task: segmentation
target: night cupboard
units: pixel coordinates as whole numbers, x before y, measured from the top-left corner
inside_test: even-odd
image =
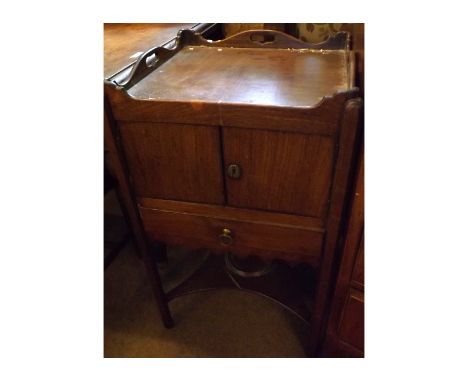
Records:
[[[147,264],[153,276],[155,289],[165,326],[173,325],[166,298],[161,288],[157,269],[151,261],[147,248],[156,243],[181,244],[192,249],[203,248],[213,252],[280,260],[292,264],[305,263],[317,270],[312,309],[309,319],[314,346],[323,327],[330,287],[330,276],[341,229],[361,115],[362,104],[354,83],[354,54],[349,49],[349,35],[341,32],[321,44],[309,44],[277,31],[247,31],[220,41],[207,40],[190,30],[181,30],[173,46],[153,48],[142,55],[129,72],[107,79],[104,96],[113,113],[106,123],[106,135],[111,140],[117,172],[127,187],[129,207],[132,211],[139,242],[146,252]]]

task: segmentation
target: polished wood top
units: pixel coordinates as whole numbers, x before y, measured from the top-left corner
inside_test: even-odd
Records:
[[[167,23],[151,24],[109,24],[104,24],[104,77],[108,78],[124,67],[136,61],[141,54],[152,47],[162,45],[175,37],[180,29],[187,29],[193,27],[197,23],[185,23],[171,24]]]
[[[330,96],[338,91],[349,90],[350,81],[348,74],[348,52],[344,50],[271,49],[189,46],[185,46],[170,59],[128,90],[129,96],[142,100],[199,101],[213,103],[231,103],[284,106],[307,106],[312,107],[318,104],[324,96]]]

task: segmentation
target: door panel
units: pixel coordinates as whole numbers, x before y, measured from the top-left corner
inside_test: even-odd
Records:
[[[312,216],[322,218],[325,214],[332,177],[333,155],[333,141],[331,137],[272,131],[232,128],[223,128],[223,138],[227,194],[228,204],[232,206],[247,208],[252,208]],[[232,163],[238,165],[240,169],[240,175],[237,179],[229,176],[227,170]]]
[[[215,127],[177,124],[132,122],[120,124],[121,138],[131,177],[133,181],[137,196],[218,204],[224,204],[222,173],[221,166],[219,129]]]

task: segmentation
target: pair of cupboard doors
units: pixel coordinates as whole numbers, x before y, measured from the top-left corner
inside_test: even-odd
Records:
[[[122,122],[118,126],[130,178],[137,198],[161,199],[204,204],[303,216],[322,220],[326,217],[332,180],[335,152],[335,141],[331,136],[301,133],[275,130],[153,122]]]

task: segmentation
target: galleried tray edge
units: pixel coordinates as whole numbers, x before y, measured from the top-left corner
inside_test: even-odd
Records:
[[[352,98],[358,90],[355,86],[355,63],[354,52],[350,50],[350,34],[342,30],[321,43],[314,44],[305,42],[282,32],[271,30],[252,30],[241,32],[223,40],[214,41],[206,39],[201,34],[189,29],[184,29],[179,31],[176,38],[163,46],[153,47],[142,54],[132,67],[130,72],[128,67],[104,81],[107,89],[112,88],[119,91],[127,97],[132,98],[127,91],[132,87],[176,55],[179,51],[188,46],[198,47],[231,48],[280,49],[314,51],[333,51],[340,50],[345,51],[348,88],[344,90],[339,90],[331,94],[325,94],[321,101],[312,106],[294,106],[295,109],[313,109],[322,107],[324,103],[344,93],[348,95],[346,99]],[[148,100],[138,100],[143,102]]]

